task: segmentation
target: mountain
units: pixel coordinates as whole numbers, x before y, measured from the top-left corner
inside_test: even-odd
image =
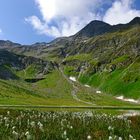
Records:
[[[103,34],[107,32],[108,32],[108,31],[111,27],[112,26],[108,24],[101,21],[98,21],[96,20],[91,22],[81,30],[76,34],[75,33],[74,37],[83,38],[88,38],[99,35]]]
[[[91,22],[81,30],[73,36],[75,37],[73,38],[88,38],[100,35],[107,33],[114,32],[122,29],[123,30],[128,28],[132,28],[130,27],[134,25],[140,24],[140,18],[138,17],[134,18],[133,20],[126,24],[122,24],[114,25],[113,26],[102,21],[100,21],[96,20]]]
[[[136,17],[131,21],[126,25],[133,25],[140,24],[140,17]]]
[[[140,99],[140,31],[140,18],[136,17],[130,22],[126,24],[110,25],[101,21],[92,21],[85,27],[80,31],[73,36],[67,37],[58,38],[53,41],[49,43],[44,42],[26,46],[15,43],[8,41],[0,41],[0,79],[7,83],[12,79],[13,81],[15,80],[22,84],[29,89],[36,93],[48,99],[48,98],[54,100],[54,98],[59,99],[65,97],[64,100],[69,100],[73,102],[73,98],[71,99],[70,93],[76,92],[72,90],[73,86],[66,77],[75,77],[75,79],[81,83],[79,87],[80,87],[79,91],[76,95],[87,100],[91,100],[97,104],[103,104],[108,105],[110,98],[116,103],[109,95],[118,96],[124,96],[128,98]],[[92,94],[96,90],[100,90],[107,95],[105,95],[106,102],[103,102],[102,96],[94,95]],[[96,89],[91,93],[91,89],[88,90],[84,85],[87,85]],[[81,88],[82,83],[83,85]]]
[[[50,72],[50,71],[54,69],[54,67],[53,63],[32,57],[29,57],[15,54],[11,52],[9,52],[6,50],[0,50],[0,78],[3,79],[17,79],[18,77],[17,73],[20,71],[26,71],[29,67],[30,69],[32,68],[36,68],[36,72],[34,76],[36,76],[33,78],[37,78],[37,77],[45,75],[45,74]],[[33,75],[33,73],[30,74]],[[29,76],[28,78],[30,78]]]
[[[77,33],[75,35],[68,37],[64,37],[58,38],[53,41],[49,43],[44,43],[46,42],[40,43],[36,43],[32,45],[27,46],[21,45],[18,47],[11,47],[7,49],[18,54],[24,55],[38,57],[36,58],[50,59],[58,56],[62,58],[63,58],[69,55],[74,54],[79,52],[78,47],[79,46],[85,44],[85,42],[91,38],[95,38],[106,34],[124,31],[127,30],[134,28],[134,26],[138,27],[140,22],[140,18],[139,17],[135,17],[130,23],[124,24],[120,24],[112,26],[108,24],[101,21],[93,21],[91,22],[85,27]],[[85,48],[83,47],[84,48],[80,48],[80,50]]]
[[[4,48],[17,47],[22,46],[20,44],[11,42],[12,41],[6,40],[8,41],[2,40],[0,40],[0,49],[3,48],[4,50]]]
[[[127,24],[114,25],[106,33],[91,37],[87,39],[76,42],[70,47],[67,48],[66,52],[68,52],[68,57],[65,58],[63,62],[64,68],[67,74],[75,76],[84,84],[90,85],[95,87],[107,93],[115,95],[123,95],[127,97],[136,98],[140,98],[140,92],[139,94],[140,88],[140,18],[136,18]]]

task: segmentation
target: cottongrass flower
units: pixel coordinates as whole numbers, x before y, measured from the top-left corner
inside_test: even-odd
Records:
[[[109,126],[108,129],[109,131],[113,131],[115,129],[113,127]]]
[[[129,140],[136,140],[130,133],[129,135]]]
[[[65,130],[63,134],[66,136],[67,135],[67,131]]]
[[[19,134],[18,134],[14,129],[12,133],[15,139],[18,139]]]
[[[31,127],[35,127],[35,122],[33,121],[30,123]]]
[[[5,124],[7,124],[9,120],[8,117],[4,117]]]
[[[28,118],[27,120],[27,125],[31,124],[30,123],[30,120]]]
[[[85,116],[92,117],[93,117],[93,114],[90,110],[89,112],[85,112]]]
[[[31,140],[32,138],[28,130],[25,134],[25,135],[27,139],[27,140]]]
[[[15,130],[16,127],[14,126],[13,125],[12,130]]]
[[[10,124],[5,124],[6,127],[9,128]]]
[[[112,135],[111,137],[110,135],[108,140],[113,140]]]
[[[62,135],[62,138],[66,139],[67,137],[67,131],[65,130]]]
[[[10,115],[10,111],[7,111],[7,115]]]
[[[133,137],[130,133],[129,135],[129,139],[133,139]]]
[[[26,133],[25,131],[25,136],[29,135],[29,131],[27,131]]]
[[[6,117],[3,118],[4,120],[8,120],[8,118]]]
[[[37,123],[39,127],[43,127],[43,125],[40,121]]]
[[[118,140],[122,140],[122,137],[119,137]]]
[[[38,124],[39,128],[42,132],[44,131],[43,126],[43,125],[40,121],[36,124]]]
[[[87,137],[87,140],[91,140],[91,136],[89,134]]]

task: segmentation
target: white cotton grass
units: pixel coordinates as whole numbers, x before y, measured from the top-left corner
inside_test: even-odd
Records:
[[[111,126],[109,126],[108,129],[109,131],[113,131],[115,129]]]
[[[25,135],[27,139],[27,140],[31,140],[32,138],[28,130],[27,132],[26,130]]]
[[[89,135],[87,136],[87,140],[91,140],[92,137]]]
[[[67,131],[65,130],[63,134],[66,136],[67,135]]]
[[[136,140],[130,133],[129,135],[129,140]]]
[[[63,133],[62,132],[62,137],[63,139],[67,139],[67,131],[65,129]]]
[[[12,130],[15,130],[16,127],[14,126],[13,125]]]
[[[35,127],[35,125],[36,125],[34,121],[33,121],[30,123],[31,127]]]
[[[40,121],[36,124],[38,124],[40,130],[43,131],[44,131],[43,126],[43,125]]]
[[[106,113],[99,114],[89,110],[89,111],[72,112],[72,113],[68,111],[58,112],[51,112],[23,111],[18,113],[20,114],[12,115],[13,112],[8,113],[7,110],[4,115],[0,115],[0,126],[3,130],[2,129],[3,132],[8,130],[9,134],[7,134],[6,139],[10,138],[13,139],[22,139],[31,140],[35,138],[36,136],[40,139],[46,138],[50,139],[50,133],[48,132],[53,132],[53,134],[56,134],[59,139],[69,140],[74,139],[73,137],[73,133],[78,132],[77,135],[80,140],[83,136],[85,139],[90,140],[97,139],[94,135],[93,137],[91,132],[93,132],[93,134],[96,127],[95,124],[98,124],[96,129],[101,129],[100,124],[101,122],[102,128],[107,134],[106,139],[111,140],[123,140],[123,137],[118,132],[118,136],[115,130],[121,131],[125,136],[126,129],[126,128],[130,128],[129,140],[136,140],[135,138],[137,135],[137,130],[135,135],[132,130],[132,123],[130,119],[129,121],[129,117],[124,117],[118,118],[118,113],[117,115],[113,115],[105,114]],[[124,128],[119,130],[120,126]],[[84,133],[82,130],[81,132],[83,126],[84,128]],[[56,127],[58,129],[52,129]],[[126,133],[127,136],[129,134],[127,133]],[[105,128],[104,126],[105,123]]]
[[[10,111],[7,111],[7,115],[10,115]]]
[[[123,140],[122,137],[119,137],[118,140]]]
[[[18,139],[19,135],[14,129],[12,132],[14,138],[17,139]]]
[[[113,140],[113,137],[111,136],[109,136],[108,140]]]

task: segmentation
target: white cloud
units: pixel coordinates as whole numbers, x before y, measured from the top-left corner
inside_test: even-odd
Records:
[[[91,5],[93,10],[98,7],[97,6],[100,2],[101,4],[101,0],[85,0],[87,1],[79,0],[66,0],[68,1],[64,0],[35,0],[40,10],[42,15],[43,15],[44,20],[48,22],[50,20],[58,16],[62,17],[67,18],[75,16],[81,17],[82,15],[82,17],[87,16],[87,14],[91,13],[90,9],[91,7]]]
[[[25,18],[25,21],[31,24],[36,31],[40,34],[44,34],[48,36],[58,37],[63,36],[69,36],[74,34],[80,30],[82,28],[88,23],[93,20],[102,20],[113,25],[114,24],[122,23],[126,23],[133,19],[134,17],[139,16],[140,16],[140,10],[137,10],[133,8],[134,0],[109,0],[105,2],[105,0],[35,0],[35,2],[41,14],[41,18],[34,15],[29,17]],[[106,10],[103,15],[104,8],[101,6],[108,3],[112,4],[110,8]]]
[[[67,36],[75,34],[78,31],[82,28],[88,23],[92,20],[99,19],[101,19],[100,13],[99,15],[96,10],[104,3],[103,0],[35,0],[36,3],[39,9],[42,16],[42,19],[36,16],[32,16],[27,18],[25,18],[25,21],[30,23],[37,31],[38,33],[56,37],[63,36]]]
[[[112,5],[112,7],[108,9],[103,19],[103,21],[104,21],[113,25],[116,24],[123,23],[127,23],[131,21],[134,17],[139,16],[140,16],[140,10],[137,10],[132,7],[134,2],[134,0],[116,0]]]
[[[58,37],[61,36],[60,32],[58,30],[55,26],[47,26],[49,25],[45,22],[41,22],[41,20],[36,16],[32,16],[28,18],[25,18],[25,21],[30,23],[32,26],[33,24],[33,26],[37,31],[39,34],[45,34],[46,35]]]

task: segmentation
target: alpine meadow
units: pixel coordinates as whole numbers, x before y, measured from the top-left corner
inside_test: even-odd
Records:
[[[140,47],[140,4],[138,0],[111,0],[107,1],[99,0],[76,0],[43,0],[21,1],[13,0],[10,2],[7,0],[0,1],[0,94],[0,139],[3,140],[140,140]]]

